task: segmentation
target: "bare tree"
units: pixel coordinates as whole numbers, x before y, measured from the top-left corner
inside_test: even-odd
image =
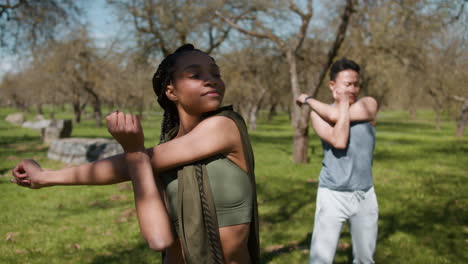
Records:
[[[82,13],[75,1],[71,0],[43,0],[39,1],[27,0],[6,0],[0,3],[0,48],[9,51],[13,50],[15,52],[36,47],[50,40],[55,39],[59,33],[56,29],[61,25],[67,25],[74,24],[79,21],[78,16]]]
[[[260,110],[267,105],[271,105],[278,104],[281,91],[287,90],[281,95],[287,94],[288,89],[287,76],[287,68],[282,62],[281,54],[267,45],[266,41],[257,39],[246,40],[246,45],[243,49],[223,54],[219,62],[224,72],[228,72],[223,77],[229,90],[226,100],[227,101],[235,104],[247,121],[250,130],[256,130],[257,117]],[[289,99],[289,96],[285,98]]]
[[[299,107],[295,104],[294,100],[301,92],[297,67],[298,54],[306,36],[313,13],[313,7],[312,0],[307,1],[305,10],[299,7],[293,0],[288,1],[288,8],[287,12],[298,16],[301,21],[296,33],[291,36],[282,37],[280,34],[276,33],[259,20],[254,20],[256,30],[250,30],[229,18],[233,15],[217,13],[225,22],[242,33],[257,38],[267,39],[274,43],[278,49],[282,52],[289,67],[290,83],[292,98],[291,102],[292,112],[292,124],[294,128],[293,159],[295,163],[303,163],[308,162],[307,150],[308,148],[308,115],[309,109]],[[335,36],[335,40],[327,53],[327,59],[323,64],[317,77],[316,81],[311,90],[315,96],[331,63],[336,55],[343,41],[352,11],[355,4],[353,0],[347,0],[341,18],[341,22]],[[256,5],[247,3],[245,8],[257,14],[262,13],[262,15],[269,14],[268,6]],[[275,8],[275,12],[281,9]]]
[[[158,0],[109,0],[107,1],[119,10],[123,18],[133,24],[137,42],[137,49],[139,49],[142,56],[146,58],[150,56],[168,55],[177,47],[188,42],[192,42],[198,47],[208,53],[212,52],[220,46],[229,36],[230,27],[220,22],[220,19],[214,16],[214,10],[220,8],[222,3],[218,1],[200,1],[180,0],[176,1]]]
[[[42,88],[47,90],[49,95],[56,93],[62,94],[62,99],[72,104],[76,123],[81,122],[82,113],[88,103],[92,106],[97,127],[102,125],[102,83],[106,72],[107,64],[93,45],[86,29],[82,28],[77,30],[64,41],[49,42],[48,45],[41,48],[40,52],[35,53],[33,67],[36,71],[40,71],[47,79],[40,83]]]

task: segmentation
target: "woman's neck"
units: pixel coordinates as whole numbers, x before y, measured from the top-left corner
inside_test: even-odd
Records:
[[[185,112],[183,112],[179,111],[179,129],[176,137],[179,137],[184,135],[191,131],[195,126],[199,124],[202,119],[202,115],[191,115]]]

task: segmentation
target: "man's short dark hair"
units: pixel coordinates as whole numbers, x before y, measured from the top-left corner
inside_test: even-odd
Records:
[[[355,62],[351,60],[344,58],[341,59],[337,61],[335,61],[330,70],[330,74],[329,72],[331,82],[332,81],[335,81],[336,77],[337,76],[339,72],[347,70],[353,70],[357,72],[358,74],[360,71],[360,66]]]

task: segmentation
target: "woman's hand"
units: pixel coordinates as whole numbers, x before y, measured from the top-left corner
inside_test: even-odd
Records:
[[[45,186],[41,181],[40,177],[43,175],[43,171],[39,164],[35,161],[31,159],[24,159],[13,169],[12,173],[14,177],[12,181],[20,186],[29,188],[34,189],[38,189]]]
[[[129,152],[144,151],[144,136],[140,121],[140,117],[133,115],[129,114],[125,114],[122,112],[117,111],[110,114],[105,118],[107,123],[107,128],[110,133],[120,144],[123,148],[125,152]]]

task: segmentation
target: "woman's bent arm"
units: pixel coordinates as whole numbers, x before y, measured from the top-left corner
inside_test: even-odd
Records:
[[[143,236],[151,248],[158,251],[164,250],[173,243],[173,237],[171,231],[169,218],[162,198],[160,194],[160,190],[154,177],[149,157],[144,148],[144,135],[139,118],[130,114],[124,114],[120,112],[115,112],[106,117],[108,130],[112,135],[122,146],[125,152],[124,157],[124,161],[127,165],[126,170],[132,182],[133,186],[136,207],[140,229]]]
[[[128,173],[130,176],[133,186],[135,200],[135,204],[141,233],[151,249],[158,251],[164,250],[172,244],[174,240],[171,230],[170,222],[161,193],[162,193],[160,184],[157,183],[153,174],[148,154],[144,151],[125,153],[125,158],[128,168]]]

